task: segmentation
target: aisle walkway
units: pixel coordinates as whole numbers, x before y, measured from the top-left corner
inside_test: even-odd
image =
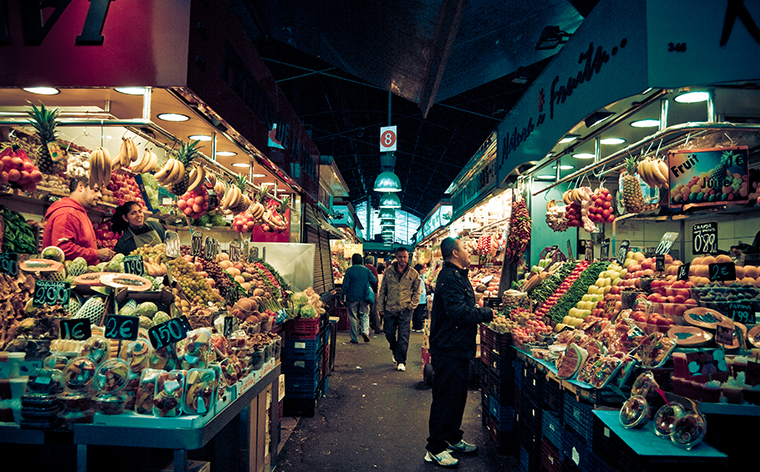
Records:
[[[348,332],[340,332],[337,338],[337,350],[335,370],[329,380],[329,387],[326,397],[321,398],[314,418],[301,418],[281,451],[275,471],[289,472],[318,471],[383,471],[402,472],[446,470],[424,461],[431,390],[422,382],[420,353],[422,334],[411,333],[407,372],[395,372],[387,342],[383,335],[371,335],[371,343],[349,344]],[[466,440],[480,446],[480,452],[474,456],[460,456],[459,471],[518,471],[518,461],[514,458],[497,453],[481,423],[480,390],[470,390],[463,426]]]

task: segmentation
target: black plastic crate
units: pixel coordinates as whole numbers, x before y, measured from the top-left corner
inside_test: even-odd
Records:
[[[489,434],[489,438],[493,441],[498,453],[507,454],[514,456],[519,453],[517,435],[517,431],[508,432],[499,430],[494,419],[489,416],[486,426]]]
[[[286,396],[283,400],[283,415],[286,417],[314,417],[317,404],[317,399],[313,398],[308,398],[304,399],[298,398],[289,398]]]
[[[544,472],[562,472],[562,458],[559,447],[550,443],[546,438],[541,440],[540,463],[540,470]]]
[[[542,372],[536,371],[534,367],[525,364],[522,372],[522,376],[520,380],[522,383],[522,390],[524,394],[529,396],[537,402],[542,398],[542,393],[543,385],[546,381],[545,376]]]
[[[525,395],[521,395],[521,410],[517,415],[522,423],[531,430],[540,434],[542,427],[542,410],[536,401]]]
[[[586,441],[590,444],[594,441],[594,424],[593,405],[587,403],[568,393],[566,393],[564,401],[563,418],[565,425],[575,430]]]
[[[509,432],[514,430],[515,417],[516,415],[514,408],[500,405],[497,401],[491,399],[489,403],[489,416],[494,419],[500,432]]]
[[[536,472],[540,470],[541,436],[532,431],[526,430],[519,431],[520,437],[520,469],[529,472]]]
[[[515,380],[508,375],[497,375],[489,371],[487,383],[488,381],[487,389],[491,392],[493,397],[502,405],[511,406],[515,404]]]
[[[542,413],[542,434],[550,443],[561,449],[562,443],[563,426],[558,415],[545,409]]]
[[[563,434],[563,443],[561,453],[566,464],[570,466],[571,471],[573,466],[583,472],[594,472],[597,464],[597,458],[593,453],[591,448],[582,437],[573,430],[566,428]]]
[[[491,373],[500,377],[503,366],[500,355],[495,351],[491,350],[489,354],[489,369]]]
[[[553,411],[561,416],[563,414],[564,402],[564,392],[561,388],[560,382],[552,378],[547,378],[542,386],[541,395],[542,405],[548,409]]]

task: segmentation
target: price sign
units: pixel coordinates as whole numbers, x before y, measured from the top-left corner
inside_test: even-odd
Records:
[[[219,249],[219,245],[218,241],[211,237],[207,237],[205,243],[204,253],[203,257],[208,261],[213,261],[218,253]]]
[[[168,345],[174,343],[186,338],[188,330],[183,320],[187,321],[186,317],[183,316],[179,318],[173,318],[167,321],[153,327],[148,330],[150,341],[154,349],[159,349]]]
[[[600,260],[605,260],[609,258],[610,240],[611,239],[607,238],[602,241],[600,248]]]
[[[234,332],[238,329],[238,321],[237,317],[233,316],[223,316],[224,323],[223,328],[223,336],[228,337]]]
[[[69,303],[71,291],[69,282],[49,281],[40,280],[35,283],[35,288],[33,294],[33,307],[41,307],[45,305],[61,305],[65,306]]]
[[[690,263],[687,263],[683,264],[678,267],[678,271],[677,280],[686,281],[688,280],[689,276],[690,267]]]
[[[199,232],[192,232],[191,249],[191,255],[195,257],[202,256],[203,252],[203,235]]]
[[[107,316],[104,323],[105,329],[104,335],[106,338],[124,340],[134,340],[138,338],[139,321],[139,317],[135,316],[112,315]]]
[[[623,265],[625,261],[630,244],[630,240],[624,240],[621,244],[618,252],[618,256],[617,258],[620,265]]]
[[[604,309],[604,313],[607,314],[611,314],[615,312],[615,308],[617,300],[613,299],[608,299],[605,303]]]
[[[168,230],[165,234],[166,248],[167,256],[173,258],[180,257],[180,243],[178,234],[174,231]]]
[[[728,322],[717,324],[716,329],[715,342],[718,344],[722,344],[728,346],[732,346],[734,342],[735,332],[733,322],[729,321]]]
[[[754,324],[756,321],[756,316],[757,314],[754,309],[752,303],[744,302],[732,302],[728,304],[728,315],[735,321],[745,324]]]
[[[668,253],[680,233],[674,232],[666,232],[662,238],[660,242],[655,251],[655,254],[661,254],[663,255]]]
[[[229,246],[229,257],[231,261],[236,262],[240,262],[240,250],[239,243],[236,241],[232,241]]]
[[[18,254],[14,253],[0,253],[0,273],[7,274],[13,277],[18,277]]]
[[[237,289],[234,284],[226,289],[225,294],[225,303],[229,306],[234,306],[238,302],[239,298],[239,294]]]
[[[249,262],[253,262],[259,258],[259,248],[255,246],[250,249],[249,258]]]
[[[586,261],[593,261],[593,251],[594,245],[593,240],[582,240],[581,242],[584,254],[584,257]]]
[[[144,267],[142,256],[138,255],[133,256],[126,256],[123,261],[125,270],[126,273],[135,275],[139,276],[143,276],[145,272]]]
[[[91,328],[89,319],[85,318],[81,318],[77,319],[60,319],[60,335],[61,339],[81,340],[85,340],[91,337]]]
[[[708,223],[695,224],[692,229],[693,241],[693,254],[709,254],[717,251],[718,231],[717,222],[706,222]]]
[[[708,276],[710,281],[725,281],[727,280],[732,281],[736,279],[735,266],[733,262],[722,263],[708,264],[709,274]]]
[[[569,240],[567,240],[568,259],[571,260],[575,259],[574,258],[573,255],[572,246]]]
[[[655,257],[655,271],[660,272],[664,271],[665,259],[664,254],[656,254]]]

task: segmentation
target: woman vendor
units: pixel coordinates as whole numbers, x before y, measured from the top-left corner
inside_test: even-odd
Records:
[[[112,223],[113,231],[119,233],[123,233],[117,242],[114,248],[115,252],[127,255],[139,247],[146,245],[154,245],[161,244],[165,239],[165,230],[160,223],[151,221],[145,221],[145,215],[141,206],[139,203],[132,201],[119,206],[112,217]]]

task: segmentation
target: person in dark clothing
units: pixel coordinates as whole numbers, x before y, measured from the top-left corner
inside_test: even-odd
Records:
[[[370,306],[370,312],[369,319],[370,327],[376,335],[382,333],[380,321],[376,305],[376,303],[372,303]],[[371,283],[376,299],[378,293],[379,283],[377,282],[378,276],[378,272],[374,265],[375,260],[373,256],[366,256],[364,260],[364,265],[372,272],[376,279],[376,281]]]
[[[369,304],[367,300],[367,293],[371,288],[372,282],[376,283],[377,279],[368,268],[363,265],[363,259],[361,254],[352,254],[352,265],[345,273],[341,294],[341,298],[348,308],[349,313],[350,343],[354,344],[358,342],[358,334],[361,334],[365,342],[370,342],[369,334]]]
[[[414,309],[412,321],[412,331],[422,333],[424,320],[426,318],[427,304],[427,297],[425,280],[424,275],[422,275],[424,267],[422,264],[416,264],[414,268],[420,275],[420,298],[419,303]]]
[[[477,452],[477,447],[464,441],[461,424],[467,399],[470,361],[475,357],[478,324],[491,321],[495,313],[493,309],[476,307],[474,292],[467,275],[469,263],[469,254],[465,246],[457,239],[447,238],[440,244],[444,265],[437,279],[435,295],[431,312],[430,339],[430,352],[432,357],[433,377],[432,400],[429,421],[429,435],[427,442],[425,460],[444,467],[456,467],[459,461],[451,456],[451,452],[472,453]]]
[[[146,245],[154,245],[161,244],[165,239],[165,230],[160,223],[151,221],[146,222],[143,210],[139,203],[131,201],[119,206],[112,217],[112,225],[114,232],[123,233],[115,245],[114,252],[128,255],[137,248]]]

